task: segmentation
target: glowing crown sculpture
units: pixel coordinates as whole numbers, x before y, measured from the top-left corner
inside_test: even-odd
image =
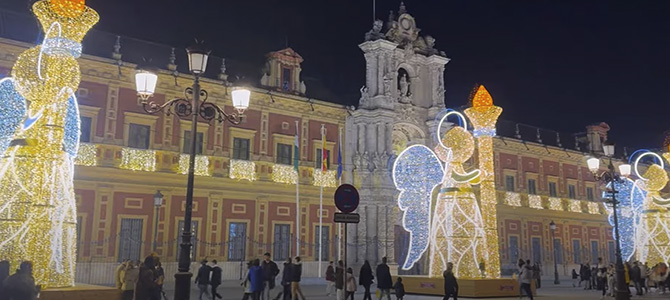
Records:
[[[11,71],[12,77],[0,80],[0,257],[7,259],[16,267],[21,260],[32,260],[35,280],[44,287],[59,287],[74,285],[77,234],[76,229],[77,216],[73,184],[74,161],[78,150],[80,130],[78,105],[74,94],[80,82],[80,71],[76,58],[81,55],[81,41],[86,33],[99,19],[98,13],[85,6],[84,0],[42,0],[33,4],[33,11],[45,31],[44,42],[21,53]]]

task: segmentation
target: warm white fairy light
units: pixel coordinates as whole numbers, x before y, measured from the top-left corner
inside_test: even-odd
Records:
[[[521,198],[519,193],[511,192],[506,192],[505,195],[505,204],[511,206],[520,207],[521,205]]]
[[[122,148],[122,155],[121,163],[118,168],[131,170],[136,171],[141,171],[154,172],[156,169],[156,151],[152,150],[131,148]]]
[[[77,156],[75,159],[75,164],[85,166],[97,166],[97,144],[80,143]]]
[[[549,197],[549,209],[558,211],[563,210],[563,208],[562,199],[560,198],[553,197]]]
[[[211,176],[211,173],[209,169],[209,157],[204,155],[196,155],[194,170],[194,174],[200,176]],[[190,154],[181,154],[179,160],[178,173],[183,174],[188,174]]]
[[[530,208],[539,209],[543,209],[542,203],[542,199],[540,195],[529,195],[528,198],[529,206]]]
[[[298,176],[298,174],[292,165],[274,164],[271,177],[273,182],[288,184],[296,184]]]
[[[600,214],[600,210],[599,203],[593,202],[589,202],[588,205],[588,210],[590,214]]]
[[[568,201],[570,201],[570,210],[571,212],[575,212],[582,213],[582,204],[580,200],[572,199]]]
[[[337,170],[329,170],[324,172],[319,168],[313,168],[313,185],[316,186],[333,187],[337,187],[338,183],[336,178]]]
[[[231,159],[230,164],[229,177],[232,179],[254,181],[257,179],[256,174],[256,169],[255,162],[246,160],[239,160]]]

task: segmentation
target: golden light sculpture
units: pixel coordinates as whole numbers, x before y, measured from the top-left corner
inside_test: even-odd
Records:
[[[76,60],[81,54],[81,41],[86,33],[99,19],[98,13],[85,6],[84,0],[42,0],[33,4],[33,11],[45,31],[43,43],[21,53],[11,71],[12,77],[0,81],[0,181],[0,257],[9,260],[14,267],[24,260],[32,260],[35,281],[43,287],[65,287],[74,285],[76,255],[76,204],[73,185],[74,163],[78,150],[80,128],[77,101],[74,94],[80,82],[80,70]]]
[[[636,181],[636,185],[644,189],[647,193],[644,202],[636,235],[636,244],[638,260],[648,262],[651,266],[661,262],[666,263],[670,260],[670,213],[667,208],[670,207],[670,199],[662,199],[659,192],[665,187],[668,182],[668,176],[663,167],[653,163],[647,170],[641,178]]]
[[[479,167],[482,172],[482,181],[480,185],[480,206],[486,234],[486,247],[489,251],[485,264],[488,278],[500,278],[500,262],[497,223],[497,206],[494,170],[493,143],[492,139],[496,132],[496,126],[497,120],[502,112],[502,108],[493,105],[493,99],[484,86],[480,85],[472,98],[472,107],[468,108],[464,111],[474,127],[473,133],[476,138],[478,146],[478,151]]]

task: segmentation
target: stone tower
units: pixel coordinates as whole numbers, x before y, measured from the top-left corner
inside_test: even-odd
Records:
[[[391,10],[387,23],[376,19],[371,30],[365,34],[365,41],[359,45],[366,59],[366,84],[360,88],[361,95],[358,107],[347,121],[346,128],[348,163],[351,167],[347,172],[354,185],[360,189],[361,201],[358,211],[361,216],[361,223],[348,229],[349,240],[348,261],[353,264],[359,264],[366,259],[376,264],[385,256],[395,264],[395,247],[396,225],[401,223],[397,208],[396,199],[397,194],[392,181],[392,168],[395,157],[409,145],[420,143],[432,147],[435,141],[432,137],[436,126],[435,116],[445,108],[444,93],[444,69],[449,60],[444,53],[434,48],[435,39],[430,36],[420,36],[414,19],[401,4],[397,17]]]

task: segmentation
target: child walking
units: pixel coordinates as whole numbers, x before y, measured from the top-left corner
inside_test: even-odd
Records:
[[[405,291],[404,286],[402,282],[402,278],[400,277],[398,277],[396,283],[395,282],[394,288],[396,296],[396,300],[403,300],[404,294],[405,296]]]

